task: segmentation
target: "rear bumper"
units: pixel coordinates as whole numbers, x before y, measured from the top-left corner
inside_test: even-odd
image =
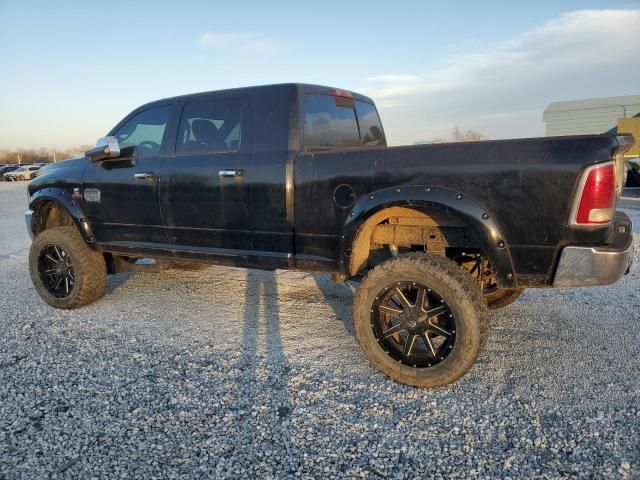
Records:
[[[623,213],[617,212],[615,220],[614,234],[610,242],[606,246],[596,247],[567,246],[562,251],[553,281],[553,287],[575,287],[608,285],[614,283],[629,271],[633,258],[633,237],[631,220]]]

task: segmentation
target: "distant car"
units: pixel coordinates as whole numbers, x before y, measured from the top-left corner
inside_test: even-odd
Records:
[[[3,177],[5,181],[9,181],[30,180],[32,172],[40,170],[42,168],[39,166],[30,165],[26,166],[22,166],[13,171],[4,174]]]
[[[4,180],[3,175],[6,173],[12,172],[20,167],[17,165],[6,165],[2,167],[0,167],[0,181]]]
[[[40,169],[36,170],[31,172],[30,178],[32,179],[36,178],[42,174],[45,169],[49,164],[45,163],[41,164],[33,164],[35,165],[39,165],[40,167]]]

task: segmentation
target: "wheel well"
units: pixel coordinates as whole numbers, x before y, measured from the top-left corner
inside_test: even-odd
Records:
[[[397,253],[400,248],[403,253],[412,251],[427,252],[450,258],[476,277],[481,283],[486,284],[490,279],[486,277],[489,272],[488,260],[482,250],[480,243],[467,225],[456,215],[444,210],[430,210],[413,207],[401,207],[395,206],[376,212],[363,223],[355,236],[349,262],[349,276],[354,276]]]
[[[51,228],[67,226],[75,226],[73,220],[64,207],[53,201],[45,202],[36,210],[33,221],[33,231],[35,236],[42,232]]]

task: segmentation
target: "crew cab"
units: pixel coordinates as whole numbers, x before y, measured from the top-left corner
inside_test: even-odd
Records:
[[[357,339],[367,356],[377,368],[397,382],[431,388],[454,381],[470,369],[487,337],[490,310],[511,304],[525,288],[576,287],[612,284],[628,271],[632,257],[632,228],[628,216],[614,210],[626,176],[622,154],[634,142],[631,136],[596,135],[389,147],[373,100],[353,92],[315,85],[283,84],[193,94],[151,102],[131,112],[82,157],[53,164],[29,184],[28,229],[33,239],[28,263],[35,288],[47,303],[58,308],[78,308],[102,297],[107,275],[125,271],[140,271],[206,263],[265,269],[291,269],[331,273],[336,281],[358,281],[353,320]]]

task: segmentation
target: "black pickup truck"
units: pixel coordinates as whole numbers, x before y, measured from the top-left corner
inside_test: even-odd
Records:
[[[373,100],[357,93],[314,85],[286,84],[201,93],[154,101],[131,112],[84,156],[51,165],[29,185],[29,208],[25,218],[33,241],[28,265],[36,290],[48,304],[58,308],[75,308],[95,301],[103,295],[107,274],[199,265],[206,263],[265,269],[293,269],[331,273],[336,281],[359,281],[354,308],[354,325],[359,344],[376,367],[396,381],[429,388],[455,381],[471,367],[487,337],[488,311],[512,303],[525,288],[589,286],[612,284],[628,270],[632,257],[632,231],[630,218],[614,209],[626,175],[622,153],[633,143],[633,137],[597,135],[389,147]]]

